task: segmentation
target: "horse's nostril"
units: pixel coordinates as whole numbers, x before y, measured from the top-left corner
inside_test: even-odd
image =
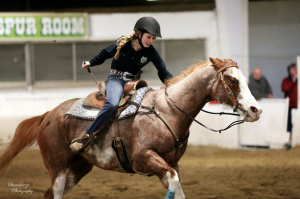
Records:
[[[259,110],[255,107],[251,106],[250,108],[253,113],[257,113],[258,111]]]

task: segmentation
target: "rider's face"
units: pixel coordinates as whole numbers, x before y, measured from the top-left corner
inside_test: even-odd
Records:
[[[141,40],[144,47],[147,48],[155,42],[156,38],[157,37],[153,35],[148,33],[144,33],[142,38]]]

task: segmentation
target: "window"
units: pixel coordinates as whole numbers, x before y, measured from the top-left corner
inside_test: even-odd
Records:
[[[59,80],[64,81],[73,81],[75,78],[78,81],[93,81],[86,70],[81,70],[82,61],[88,61],[99,53],[104,48],[111,44],[114,41],[108,41],[106,42],[80,42],[76,43],[76,69],[73,68],[73,54],[72,47],[73,43],[32,43],[33,61],[32,73],[35,74],[31,77],[37,81],[55,81]],[[182,71],[204,59],[205,61],[205,40],[197,40],[159,40],[154,43],[154,46],[164,60],[169,71],[175,76],[180,75]],[[0,81],[25,81],[25,61],[24,44],[5,44],[0,46]],[[149,84],[161,84],[160,80],[157,75],[157,71],[155,67],[151,62],[143,68],[142,80],[151,81]],[[111,59],[105,61],[102,65],[91,68],[93,74],[98,81],[106,80],[111,66]],[[75,73],[76,78],[73,77]]]
[[[22,44],[1,44],[0,47],[0,81],[25,81],[25,60],[24,45]]]

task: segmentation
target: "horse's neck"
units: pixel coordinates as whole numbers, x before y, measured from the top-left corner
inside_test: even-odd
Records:
[[[212,66],[207,66],[205,67],[196,69],[191,73],[177,82],[172,84],[167,87],[167,92],[170,97],[175,104],[181,109],[193,117],[197,117],[196,116],[207,102],[211,100],[211,86],[210,84],[214,74],[215,74],[212,69]],[[173,116],[172,120],[176,120],[175,123],[177,122],[176,126],[181,129],[188,128],[192,122],[192,120],[182,113],[175,107],[171,101],[164,96],[166,100],[167,104],[165,108],[169,108],[169,113]]]

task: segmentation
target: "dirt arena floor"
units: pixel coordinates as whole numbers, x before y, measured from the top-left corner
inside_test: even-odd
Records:
[[[201,147],[189,146],[186,153],[180,161],[180,173],[182,186],[187,199],[229,199],[260,198],[264,199],[268,198],[281,199],[300,198],[300,147],[294,148],[288,151],[284,150],[266,150],[262,151],[230,150],[208,147]],[[107,171],[94,167],[92,171],[82,179],[80,183],[69,193],[64,196],[64,199],[164,199],[166,192],[157,177],[146,177],[138,175],[131,175]],[[39,150],[25,150],[17,156],[10,170],[0,182],[0,199],[42,198],[45,190],[49,187],[50,183],[48,172],[44,166]]]

